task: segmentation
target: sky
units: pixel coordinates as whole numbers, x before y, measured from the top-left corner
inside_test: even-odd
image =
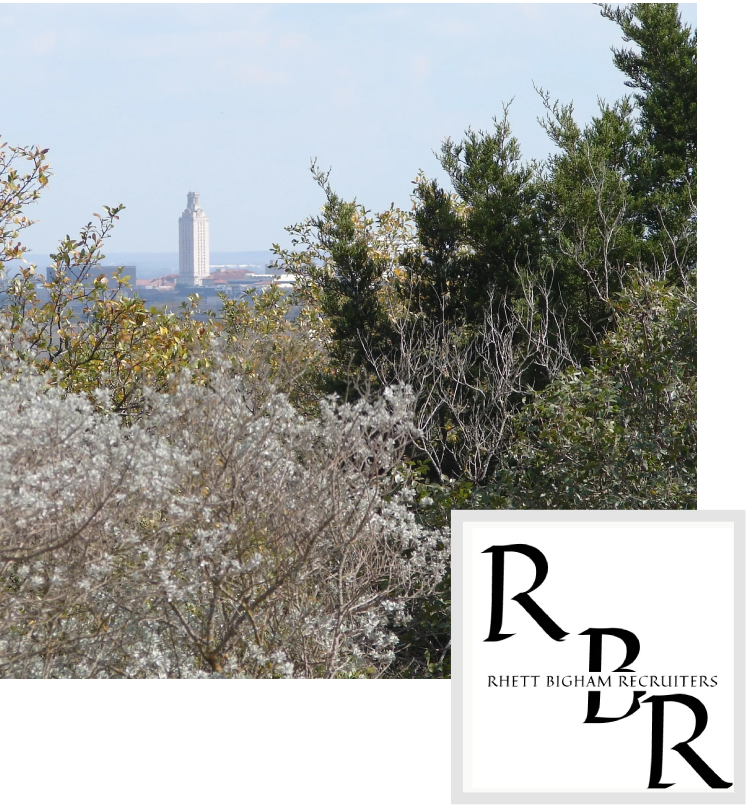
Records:
[[[266,250],[274,243],[290,245],[284,228],[318,212],[324,197],[308,173],[311,157],[331,172],[335,191],[376,211],[395,205],[409,208],[413,180],[419,171],[446,181],[434,154],[447,136],[457,140],[467,128],[488,130],[506,102],[512,101],[510,121],[526,158],[545,158],[551,146],[536,120],[544,111],[533,82],[564,102],[573,101],[581,123],[595,113],[598,96],[612,102],[628,91],[611,60],[611,46],[622,44],[620,30],[591,3],[579,4],[417,4],[411,5],[219,4],[0,4],[0,26],[5,64],[17,66],[3,88],[2,141],[48,148],[53,177],[39,202],[27,211],[39,223],[24,233],[24,243],[35,253],[48,253],[65,234],[75,234],[104,205],[126,205],[107,248],[110,253],[177,251],[177,224],[189,191],[197,191],[210,221],[211,252]],[[696,27],[696,3],[681,5],[683,20]]]

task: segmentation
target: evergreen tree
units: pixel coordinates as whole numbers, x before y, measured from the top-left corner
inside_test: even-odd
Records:
[[[639,124],[641,139],[637,166],[632,179],[633,190],[640,200],[639,216],[645,230],[648,259],[673,279],[682,280],[696,265],[697,146],[697,32],[682,24],[677,4],[638,3],[618,8],[603,3],[601,15],[619,24],[625,42],[633,42],[638,49],[613,48],[615,65],[629,77],[625,85],[636,90],[634,98],[640,113]]]

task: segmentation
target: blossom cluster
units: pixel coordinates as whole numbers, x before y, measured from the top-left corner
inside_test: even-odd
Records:
[[[404,446],[413,438],[412,397],[405,388],[391,388],[374,401],[345,402],[323,399],[315,416],[303,416],[270,384],[236,374],[217,346],[210,373],[197,383],[192,368],[184,369],[169,394],[146,391],[142,418],[128,424],[114,411],[104,390],[92,397],[61,391],[9,349],[0,355],[0,497],[4,506],[0,530],[0,675],[15,677],[301,677],[380,676],[392,663],[398,642],[393,628],[408,619],[411,600],[430,592],[443,577],[449,552],[446,533],[419,527],[408,505],[414,494],[395,481]]]

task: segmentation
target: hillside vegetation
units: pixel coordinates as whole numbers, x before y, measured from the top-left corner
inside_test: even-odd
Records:
[[[371,213],[361,202],[343,200],[316,163],[311,170],[325,200],[320,212],[289,228],[293,248],[274,248],[278,268],[297,276],[292,297],[277,289],[229,300],[207,320],[196,318],[194,299],[176,314],[149,308],[129,291],[127,280],[89,279],[123,206],[108,208],[52,256],[56,276],[47,283],[30,264],[13,276],[2,266],[24,256],[19,234],[31,224],[26,212],[51,177],[44,148],[0,147],[0,467],[0,675],[14,677],[449,677],[449,517],[451,508],[676,509],[696,507],[696,33],[681,24],[676,4],[634,4],[600,11],[619,27],[625,43],[613,56],[632,94],[601,108],[587,124],[576,121],[572,106],[538,90],[552,152],[546,161],[524,161],[505,106],[489,132],[467,130],[459,141],[445,140],[437,157],[451,185],[418,175],[411,209]]]

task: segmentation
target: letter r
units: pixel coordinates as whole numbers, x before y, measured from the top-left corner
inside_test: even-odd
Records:
[[[491,546],[482,553],[492,553],[492,593],[490,630],[485,642],[501,641],[512,636],[513,633],[502,634],[504,591],[504,564],[505,554],[513,552],[522,554],[532,561],[536,570],[535,580],[529,589],[512,597],[554,641],[561,641],[568,633],[562,629],[536,604],[530,596],[544,581],[548,573],[548,563],[543,553],[536,548],[525,544],[511,544],[503,546]]]

